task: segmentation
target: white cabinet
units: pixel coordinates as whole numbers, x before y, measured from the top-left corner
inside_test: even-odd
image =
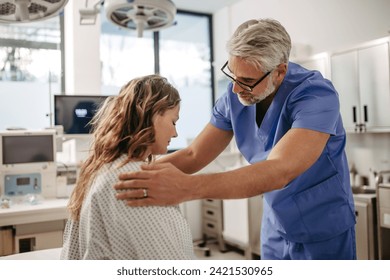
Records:
[[[343,118],[344,128],[348,131],[358,130],[358,123],[360,124],[357,119],[357,110],[359,107],[359,85],[357,59],[357,51],[353,51],[331,56],[331,64],[332,82],[339,94],[340,104],[340,110]]]
[[[0,209],[0,243],[2,243],[2,239],[7,242],[6,248],[0,244],[0,256],[10,254],[10,252],[15,253],[26,252],[34,250],[41,250],[51,248],[57,248],[62,246],[63,241],[62,239],[66,221],[69,215],[67,209],[68,199],[49,199],[41,201],[41,203],[34,205],[23,203],[14,203],[10,209]],[[14,243],[10,246],[9,242]],[[12,228],[10,232],[8,228]]]
[[[340,97],[340,108],[345,128],[349,132],[353,131],[358,132],[373,131],[371,132],[390,131],[390,119],[388,112],[390,105],[390,88],[389,65],[389,39],[386,38],[343,52],[331,54],[331,79]]]
[[[262,218],[263,208],[263,195],[257,196],[245,199],[223,200],[223,219],[224,223],[223,238],[228,244],[235,246],[244,250],[246,259],[257,259],[261,256],[260,241],[260,235]]]
[[[248,199],[248,212],[249,226],[249,248],[247,254],[247,259],[253,259],[254,255],[260,256],[261,258],[261,241],[260,237],[261,233],[261,228],[263,208],[263,194],[258,196],[252,197]]]
[[[354,195],[355,206],[356,222],[356,227],[355,225],[356,233],[356,243],[357,259],[362,260],[368,260],[377,259],[378,257],[377,232],[376,229],[377,225],[376,216],[376,199],[375,195],[363,194],[358,195]]]
[[[223,200],[223,238],[227,243],[247,251],[249,244],[248,206],[248,199],[232,199],[230,200]]]
[[[217,241],[221,252],[227,251],[225,245],[223,238],[223,204],[222,200],[208,199],[203,199],[202,202],[202,222],[203,242],[207,244],[208,237],[214,237]]]
[[[37,223],[33,223],[18,225],[14,225],[14,247],[15,253],[21,253],[39,250],[54,248],[58,248],[62,247],[63,243],[63,234],[66,222],[66,220],[58,220],[56,221],[49,221]]]
[[[378,204],[377,210],[378,220],[378,232],[379,254],[379,260],[390,260],[390,183],[388,182],[386,183],[379,179],[380,184],[377,184]],[[390,171],[382,171],[382,174],[390,173]]]

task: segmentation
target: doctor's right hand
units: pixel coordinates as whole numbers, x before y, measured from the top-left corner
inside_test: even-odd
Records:
[[[140,171],[126,173],[120,174],[119,179],[120,181],[113,186],[118,192],[116,196],[118,200],[124,200],[128,206],[157,206],[176,205],[182,202],[197,198],[195,193],[196,189],[192,183],[192,176],[184,173],[171,164],[169,163],[151,163],[153,164],[142,165]]]

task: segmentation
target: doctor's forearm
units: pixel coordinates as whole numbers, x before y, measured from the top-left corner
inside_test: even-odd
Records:
[[[212,174],[193,175],[192,181],[191,179],[193,199],[204,199],[208,198],[213,199],[235,199],[246,198],[262,194],[263,193],[282,188],[291,180],[282,174],[284,173],[278,168],[274,168],[275,164],[261,164],[261,167],[252,165],[230,171]]]
[[[230,142],[233,136],[233,131],[225,131],[217,128],[210,124],[208,124],[189,146],[176,152],[163,157],[159,162],[168,162],[172,164],[183,172],[188,174],[192,174],[200,170],[206,166],[216,158],[227,146]]]
[[[200,170],[206,166],[209,162],[206,161],[202,162],[196,159],[195,155],[194,154],[191,149],[187,148],[183,149],[167,155],[159,159],[158,162],[168,162],[172,164],[183,172],[188,174],[192,174]]]

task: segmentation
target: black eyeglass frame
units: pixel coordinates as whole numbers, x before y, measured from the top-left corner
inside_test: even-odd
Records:
[[[241,82],[237,80],[224,71],[225,67],[228,65],[228,61],[226,61],[226,62],[221,68],[222,73],[223,73],[235,83],[236,83],[243,89],[249,92],[252,92],[254,88],[264,80],[272,71],[272,70],[268,72],[252,85],[251,86]]]

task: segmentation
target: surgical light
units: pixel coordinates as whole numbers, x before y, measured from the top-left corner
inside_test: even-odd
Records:
[[[37,21],[49,18],[54,16],[58,14],[62,11],[68,0],[0,0],[0,23],[21,23]]]

